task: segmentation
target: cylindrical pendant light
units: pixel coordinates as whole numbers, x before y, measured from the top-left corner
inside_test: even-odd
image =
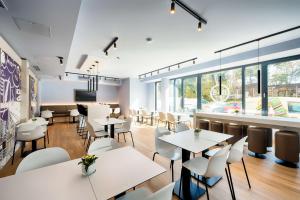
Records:
[[[219,82],[219,94],[221,97],[222,93],[222,82],[221,69],[221,64],[222,66],[221,59],[221,51],[220,53],[220,57],[219,61],[220,67]]]
[[[176,13],[175,12],[175,4],[174,0],[172,0],[170,12],[172,14]]]
[[[257,63],[258,67],[257,74],[258,84],[257,88],[258,87],[257,89],[259,95],[261,92],[261,78],[260,63],[260,58],[259,60],[260,56],[260,40],[257,41],[258,46],[257,51]]]

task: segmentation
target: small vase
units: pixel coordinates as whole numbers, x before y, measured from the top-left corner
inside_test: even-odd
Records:
[[[85,165],[81,165],[82,170],[82,174],[85,176],[88,176],[92,174],[96,171],[96,166],[95,162],[89,166],[87,170],[85,169]]]

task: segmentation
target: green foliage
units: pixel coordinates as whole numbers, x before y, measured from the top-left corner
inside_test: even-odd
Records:
[[[94,155],[86,155],[82,157],[80,163],[79,161],[78,165],[81,164],[85,166],[85,170],[87,171],[90,165],[92,165],[98,157],[97,157]]]

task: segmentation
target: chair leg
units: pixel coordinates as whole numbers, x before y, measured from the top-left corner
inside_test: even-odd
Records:
[[[235,194],[233,182],[231,174],[230,165],[231,164],[227,164],[228,168],[229,176],[231,184],[232,190],[232,192],[235,199]]]
[[[228,183],[228,184],[232,198],[234,200],[235,200],[235,197],[233,195],[231,184],[229,180],[229,176],[226,168],[225,167],[226,176]]]
[[[15,149],[17,141],[14,142],[13,154],[12,159],[12,163],[11,164],[13,165],[15,153]]]
[[[174,182],[174,160],[171,160],[171,168],[172,178],[172,182]]]
[[[153,155],[153,159],[152,160],[154,161],[156,153],[157,154],[159,153],[157,152],[156,151]]]
[[[47,130],[47,135],[48,143],[49,145],[49,137],[48,128]]]
[[[135,146],[134,143],[133,136],[131,131],[128,132],[130,133],[133,146],[134,147]]]
[[[250,190],[251,188],[250,180],[249,180],[246,168],[243,158],[242,157],[242,161],[244,169],[246,176],[249,188]]]
[[[207,179],[203,177],[204,178],[205,186],[206,190],[207,200],[209,200],[209,196],[207,184]]]
[[[123,132],[124,141],[126,142],[125,132],[124,134]]]
[[[119,141],[119,132],[118,134],[118,143]]]
[[[46,148],[46,136],[44,136],[44,148]]]

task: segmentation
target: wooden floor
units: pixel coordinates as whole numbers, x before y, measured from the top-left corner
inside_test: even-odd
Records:
[[[300,200],[300,169],[293,169],[275,164],[271,158],[272,153],[269,153],[268,158],[263,160],[250,157],[245,153],[245,161],[252,187],[252,190],[248,189],[247,181],[243,170],[242,163],[237,163],[232,165],[232,170],[233,180],[235,187],[236,195],[237,199],[248,200],[252,199],[257,200],[263,199],[270,200]],[[50,143],[48,147],[58,146],[66,149],[69,153],[72,159],[81,157],[85,152],[85,148],[83,144],[83,140],[77,135],[75,124],[63,123],[57,123],[49,127]],[[134,125],[133,131],[136,149],[151,159],[154,151],[154,127],[143,125]],[[163,158],[158,155],[156,161],[158,163],[167,169],[167,172],[139,186],[140,187],[147,187],[154,191],[155,191],[171,182],[171,174],[169,168],[169,161]],[[213,188],[209,189],[210,199],[231,199],[230,192],[227,183],[226,177],[224,172],[224,178],[216,185]],[[17,167],[21,160],[20,155],[20,151],[18,151],[16,155],[14,166],[9,162],[0,172],[0,177],[2,177],[14,174]],[[181,166],[181,162],[177,161],[175,165],[175,179],[179,178]],[[129,134],[127,137],[127,145],[131,145]],[[38,143],[39,147],[43,147],[42,141]],[[205,195],[199,199],[206,199]],[[120,142],[124,143],[123,138]],[[26,148],[30,148],[29,144]],[[173,199],[177,199],[175,195]]]

